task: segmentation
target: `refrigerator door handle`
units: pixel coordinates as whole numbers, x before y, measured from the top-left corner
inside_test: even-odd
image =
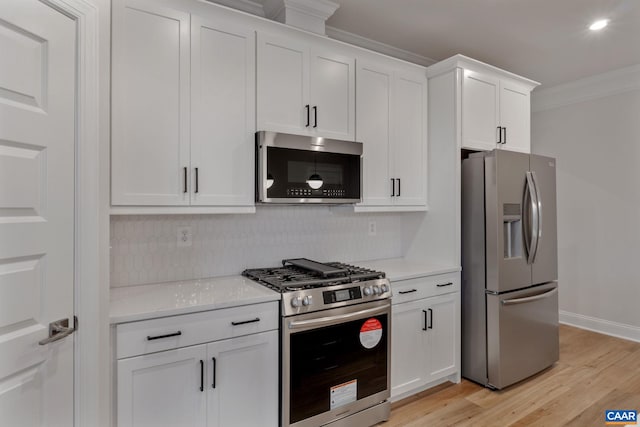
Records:
[[[550,297],[558,292],[557,287],[551,290],[543,293],[528,297],[505,300],[503,300],[500,302],[504,305],[510,305],[526,303],[535,301]]]
[[[538,185],[537,177],[536,173],[532,170],[531,175],[533,179],[535,194],[536,192],[537,206],[537,233],[536,246],[534,250],[534,256],[532,262],[535,262],[539,245],[540,240],[542,237],[543,214],[542,211],[542,200],[540,191],[540,187]]]
[[[527,263],[532,264],[535,258],[538,245],[539,231],[539,210],[538,199],[532,172],[528,171],[526,173],[527,187],[525,197],[525,203],[530,203],[531,207],[531,230],[524,229],[525,241],[527,245]],[[529,221],[526,221],[524,226],[527,227]],[[525,204],[525,209],[527,208]]]

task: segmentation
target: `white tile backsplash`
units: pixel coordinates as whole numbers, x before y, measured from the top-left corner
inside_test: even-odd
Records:
[[[351,261],[400,257],[402,253],[402,214],[385,213],[373,214],[354,213],[349,207],[303,206],[259,206],[255,215],[171,215],[117,216],[111,217],[111,282],[113,287],[238,274],[246,268],[277,266],[285,258],[304,257],[321,261]],[[177,247],[177,229],[182,226],[191,226],[193,242],[191,247]],[[376,236],[370,236],[367,229],[370,221],[376,221]]]

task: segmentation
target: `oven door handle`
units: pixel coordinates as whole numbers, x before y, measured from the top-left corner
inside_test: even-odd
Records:
[[[314,319],[299,321],[289,321],[289,329],[310,328],[331,325],[344,322],[344,321],[368,315],[372,315],[388,313],[390,305],[385,305],[385,306],[367,309],[348,314],[331,316]]]

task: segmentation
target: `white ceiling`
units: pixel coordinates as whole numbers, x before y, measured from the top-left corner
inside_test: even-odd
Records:
[[[441,60],[460,53],[538,81],[548,87],[631,65],[640,63],[640,0],[334,0],[341,6],[328,21],[327,25],[437,60]],[[587,27],[594,19],[607,18],[611,20],[609,26],[600,32],[591,32]]]

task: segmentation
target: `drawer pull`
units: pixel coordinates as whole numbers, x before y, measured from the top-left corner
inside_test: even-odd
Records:
[[[167,338],[177,336],[179,336],[183,333],[180,331],[179,331],[172,333],[163,335],[153,336],[147,336],[147,340],[149,341],[159,339]]]
[[[447,283],[438,284],[435,286],[440,287],[444,287],[453,285],[452,281]]]
[[[410,290],[404,291],[400,291],[397,293],[402,294],[406,294],[410,293],[417,292],[417,289],[412,289]]]
[[[258,322],[260,321],[260,318],[256,318],[249,320],[236,322],[232,321],[231,324],[234,326],[246,324]]]

